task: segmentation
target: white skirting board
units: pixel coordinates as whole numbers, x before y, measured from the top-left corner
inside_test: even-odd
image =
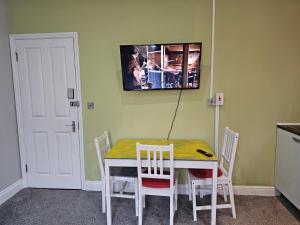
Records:
[[[234,191],[234,195],[247,195],[266,196],[276,196],[277,194],[275,187],[269,186],[235,186],[233,187]],[[85,185],[84,190],[91,191],[101,191],[102,189],[102,182],[100,181],[86,181]],[[178,194],[187,195],[188,193],[187,185],[185,184],[179,184],[178,187]],[[125,190],[132,192],[133,190],[133,186],[128,186]],[[117,190],[119,185],[115,185],[116,190]]]
[[[266,196],[277,196],[278,194],[276,191],[275,187],[271,186],[244,186],[234,185],[233,188],[234,194],[237,195],[243,195]],[[178,187],[178,193],[181,194],[188,194],[188,188],[186,184],[179,184]],[[222,194],[222,191],[219,193]]]
[[[0,193],[0,205],[4,203],[6,201],[12,197],[22,189],[23,189],[24,185],[23,187],[23,180],[21,179],[19,180],[7,187],[3,190]]]
[[[101,191],[102,189],[102,182],[100,181],[86,181],[84,186],[83,189],[83,190],[90,191]]]
[[[236,195],[248,195],[265,196],[277,196],[278,194],[275,187],[271,186],[233,186],[235,196]]]
[[[275,187],[269,186],[233,186],[235,195],[246,195],[267,196],[275,196],[279,194],[276,191]],[[6,188],[0,192],[0,205],[12,197],[17,193],[24,188],[22,179],[20,179]],[[101,191],[102,189],[102,182],[100,181],[86,181],[83,190],[90,191]],[[178,187],[178,193],[183,195],[187,195],[188,194],[187,185],[185,184],[179,184]],[[125,189],[128,191],[133,191],[133,186],[129,186]],[[119,187],[117,183],[114,187],[117,191]]]

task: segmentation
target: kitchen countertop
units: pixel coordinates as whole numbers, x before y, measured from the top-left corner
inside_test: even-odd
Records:
[[[300,125],[277,125],[277,127],[282,129],[288,131],[297,135],[300,135]]]

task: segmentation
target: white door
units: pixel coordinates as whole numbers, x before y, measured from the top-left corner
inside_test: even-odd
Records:
[[[81,189],[81,176],[80,155],[79,134],[78,130],[79,124],[79,108],[75,106],[69,106],[79,99],[78,87],[76,74],[74,38],[46,38],[18,39],[15,41],[17,73],[19,82],[22,122],[22,129],[25,151],[27,185],[30,187],[47,188],[60,188]],[[74,99],[72,95],[74,92]]]

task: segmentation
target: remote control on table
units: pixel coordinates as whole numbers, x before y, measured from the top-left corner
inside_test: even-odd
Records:
[[[197,153],[198,152],[208,157],[212,157],[213,155],[213,154],[205,151],[201,149],[197,149]]]

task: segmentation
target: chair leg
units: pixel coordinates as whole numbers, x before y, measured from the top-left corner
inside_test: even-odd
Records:
[[[139,210],[138,212],[139,207],[138,206],[139,203],[138,198],[139,200],[138,195],[139,195],[138,192],[138,183],[139,182],[135,181],[135,204],[136,216],[140,215],[139,214]]]
[[[175,211],[177,211],[178,205],[178,196],[176,192],[175,197],[175,204],[174,202],[175,206]]]
[[[170,225],[173,225],[174,221],[174,193],[172,193],[172,195],[170,197]]]
[[[230,198],[230,202],[232,209],[232,214],[233,218],[236,218],[236,213],[235,206],[234,197],[232,184],[231,181],[228,185],[229,192]]]
[[[197,221],[197,217],[196,206],[196,193],[195,186],[196,186],[193,182],[192,184],[192,191],[193,205],[193,217],[194,221]]]
[[[191,182],[191,178],[189,172],[188,173],[188,191],[189,201],[193,200],[192,199],[192,193]]]
[[[225,202],[227,202],[227,188],[225,184],[222,184],[223,197]]]
[[[175,210],[177,210],[178,202],[178,178],[176,178],[175,189]]]
[[[142,221],[143,207],[143,197],[139,189],[139,193],[138,202],[139,200],[138,208],[139,212],[138,219],[138,225],[142,225]]]
[[[114,192],[114,186],[115,182],[112,180],[110,180],[111,185],[110,186],[111,188],[110,193],[113,194]]]
[[[102,212],[105,213],[106,211],[106,203],[105,188],[105,183],[103,178],[102,183]]]

